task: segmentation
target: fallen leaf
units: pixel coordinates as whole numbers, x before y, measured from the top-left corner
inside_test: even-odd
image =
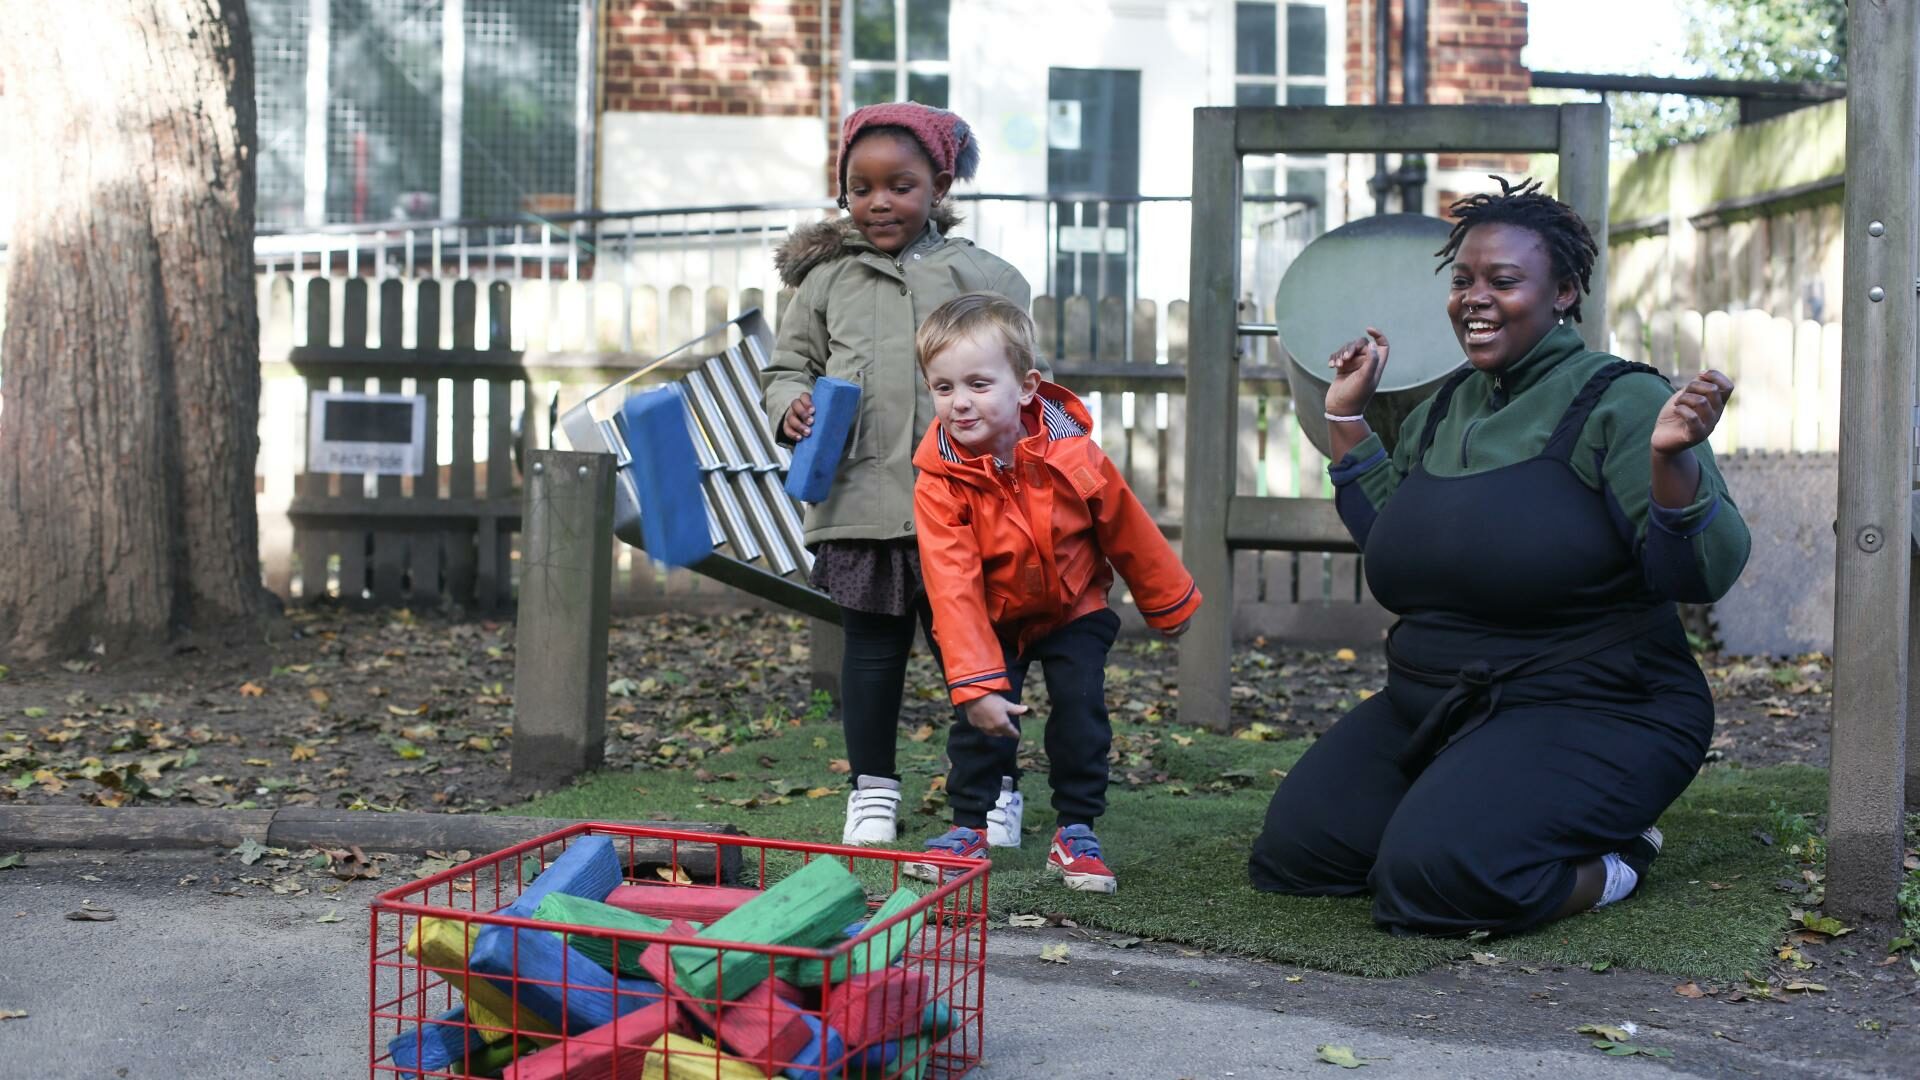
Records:
[[[318,687],[309,689],[309,697],[313,704],[322,709],[327,708],[330,704],[331,699],[327,691]]]
[[[469,749],[481,752],[492,752],[495,748],[495,742],[490,737],[477,735],[468,738],[464,745]]]
[[[806,796],[811,799],[816,799],[830,796],[836,794],[837,789],[823,786],[809,789],[805,792]]]
[[[27,707],[22,710],[24,716],[28,719],[40,719],[48,716],[48,711],[45,707],[32,706]]]
[[[1632,1056],[1636,1055],[1664,1059],[1673,1057],[1673,1051],[1662,1048],[1645,1046],[1608,1039],[1597,1039],[1592,1042],[1592,1046],[1612,1056]]]
[[[1104,943],[1119,949],[1130,949],[1138,946],[1143,942],[1143,938],[1129,936],[1103,939]]]
[[[1828,988],[1822,984],[1795,980],[1784,985],[1783,990],[1794,992],[1814,992],[1825,993]]]
[[[15,852],[0,857],[0,869],[8,869],[26,866],[24,854]]]
[[[65,918],[72,921],[90,921],[95,922],[114,921],[116,917],[112,910],[101,908],[84,908],[67,912]]]
[[[313,747],[303,744],[294,746],[289,755],[291,762],[311,760],[317,757],[317,750]]]
[[[1285,981],[1288,983],[1299,983],[1303,981],[1304,976],[1294,975],[1285,976]]]
[[[1316,1055],[1320,1061],[1337,1065],[1343,1068],[1350,1069],[1361,1067],[1370,1064],[1365,1060],[1357,1057],[1351,1047],[1327,1044],[1316,1046]],[[1350,654],[1349,650],[1341,650]]]
[[[1631,1034],[1622,1027],[1612,1025],[1596,1024],[1586,1024],[1577,1028],[1577,1033],[1595,1035],[1605,1039],[1623,1043],[1631,1038]]]
[[[1065,944],[1043,946],[1039,955],[1040,960],[1044,962],[1063,964],[1069,963],[1069,946]]]
[[[428,705],[423,704],[413,708],[408,708],[395,705],[387,705],[387,711],[391,714],[398,717],[407,717],[425,715]]]
[[[319,917],[316,921],[321,924],[334,923],[339,923],[344,921],[341,917],[336,914],[336,909],[329,909],[326,913]]]
[[[1047,920],[1045,916],[1034,914],[1014,914],[1009,916],[1009,926],[1017,928],[1040,928],[1047,926]]]
[[[921,724],[907,735],[911,741],[918,743],[926,742],[932,737],[934,730],[930,724]]]
[[[258,698],[264,695],[266,689],[250,681],[242,684],[238,692],[243,696]]]
[[[1471,957],[1476,964],[1487,966],[1495,966],[1505,963],[1505,960],[1490,952],[1471,952]]]
[[[257,862],[268,852],[267,848],[252,839],[244,839],[242,844],[232,850],[234,854],[238,855],[243,865],[251,865]]]
[[[662,866],[655,869],[656,874],[662,879],[675,884],[692,884],[692,880],[681,867],[666,867]]]
[[[1707,991],[1703,990],[1696,982],[1690,981],[1679,985],[1674,988],[1676,994],[1689,999],[1700,999],[1708,996]]]
[[[7,1020],[27,1018],[29,1014],[23,1010],[0,1009],[0,1020]]]
[[[1810,912],[1802,915],[1800,920],[1803,927],[1814,932],[1836,937],[1851,933],[1853,928],[1846,927],[1838,918],[1822,916]]]

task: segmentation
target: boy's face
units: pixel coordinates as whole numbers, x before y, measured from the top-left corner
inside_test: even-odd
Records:
[[[848,160],[846,197],[855,226],[873,244],[888,255],[897,255],[921,235],[934,203],[946,194],[952,182],[951,173],[935,173],[925,154],[913,140],[882,131],[857,141]]]
[[[1016,444],[1025,433],[1019,413],[1037,392],[1042,377],[1031,369],[1023,376],[1016,374],[999,334],[989,330],[959,341],[926,364],[924,373],[934,402],[936,416],[949,438],[973,455],[988,453],[1003,461],[1010,461]]]

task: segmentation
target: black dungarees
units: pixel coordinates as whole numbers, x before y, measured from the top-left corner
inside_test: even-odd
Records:
[[[1572,892],[1578,863],[1624,847],[1682,793],[1704,759],[1713,723],[1712,701],[1671,604],[1654,598],[1646,588],[1631,544],[1612,520],[1603,492],[1587,487],[1568,462],[1590,413],[1614,379],[1649,367],[1620,361],[1599,370],[1573,399],[1538,457],[1458,478],[1432,475],[1423,464],[1465,370],[1444,385],[1429,411],[1415,465],[1375,520],[1363,549],[1369,587],[1383,605],[1401,617],[1389,638],[1390,667],[1386,691],[1360,704],[1313,745],[1278,788],[1249,862],[1255,888],[1300,895],[1374,894],[1374,920],[1392,931],[1437,934],[1524,930],[1548,920]]]

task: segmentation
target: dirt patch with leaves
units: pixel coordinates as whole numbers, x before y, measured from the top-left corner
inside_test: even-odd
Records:
[[[246,650],[194,649],[134,664],[95,654],[42,670],[0,674],[0,801],[246,807],[294,805],[484,811],[530,795],[511,781],[513,626],[507,621],[459,621],[401,611],[363,612],[318,609],[292,612],[286,638]],[[827,716],[832,704],[808,692],[806,635],[801,620],[775,612],[749,611],[705,615],[665,614],[616,620],[609,640],[608,763],[731,773],[722,758],[799,721]],[[1711,757],[1750,765],[1825,761],[1832,672],[1824,656],[1779,662],[1708,655],[1704,660],[1721,714]],[[1235,654],[1233,695],[1235,732],[1254,741],[1316,736],[1385,682],[1385,663],[1378,647],[1304,650],[1257,638]],[[1109,667],[1109,695],[1117,714],[1149,725],[1177,724],[1176,651],[1158,640],[1128,639],[1115,648]],[[939,676],[923,652],[914,657],[903,719],[903,756],[925,765],[937,760],[946,711]],[[1133,785],[1167,782],[1161,739],[1116,748],[1116,780]]]

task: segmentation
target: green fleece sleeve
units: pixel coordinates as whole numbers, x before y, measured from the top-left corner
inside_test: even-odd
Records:
[[[771,429],[778,442],[790,444],[782,432],[784,417],[795,400],[812,390],[815,380],[824,373],[828,352],[823,283],[828,274],[816,269],[781,307],[773,354],[766,368],[759,373],[764,405]]]
[[[1616,526],[1637,552],[1645,582],[1656,595],[1680,602],[1707,603],[1724,597],[1744,567],[1750,550],[1750,534],[1706,443],[1690,450],[1700,465],[1699,483],[1694,500],[1684,507],[1664,507],[1652,502],[1650,440],[1657,416],[1672,392],[1662,380],[1635,374],[1615,381],[1589,420],[1573,465],[1590,484],[1597,479],[1617,515]]]

